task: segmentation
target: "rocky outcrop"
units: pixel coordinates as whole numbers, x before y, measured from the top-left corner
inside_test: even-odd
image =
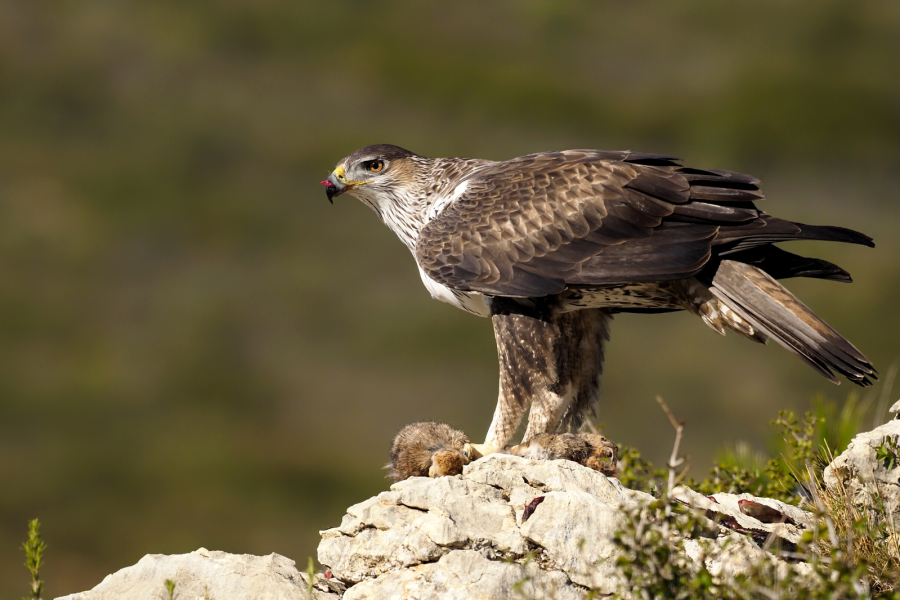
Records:
[[[267,556],[237,555],[202,548],[189,554],[175,555],[146,555],[138,563],[108,576],[92,590],[63,597],[56,600],[84,600],[167,599],[166,579],[174,583],[173,598],[181,600],[309,600],[307,574],[297,571],[294,561],[274,553]],[[343,588],[321,576],[316,576],[318,587],[313,589],[312,600],[337,600]],[[330,583],[334,590],[325,591],[316,588],[328,589]]]
[[[653,528],[656,513],[644,509],[655,499],[647,494],[625,488],[620,481],[568,460],[531,460],[511,455],[492,455],[466,465],[462,474],[439,478],[413,477],[395,484],[389,490],[349,508],[339,527],[323,531],[317,557],[325,568],[312,582],[288,559],[277,554],[261,557],[200,550],[181,556],[148,555],[135,565],[109,576],[94,589],[57,600],[100,600],[126,598],[167,598],[164,581],[175,581],[175,598],[225,600],[277,599],[352,600],[389,598],[422,600],[517,597],[571,599],[584,598],[592,589],[595,597],[630,591],[624,589],[617,563],[623,552],[614,537],[639,519]],[[673,500],[696,509],[701,524],[691,537],[672,546],[691,564],[704,566],[715,576],[742,575],[766,560],[781,573],[809,574],[809,565],[783,562],[776,549],[790,552],[806,530],[816,526],[811,513],[772,499],[720,493],[707,497],[683,486],[673,490]],[[869,506],[874,493],[880,496],[896,524],[900,525],[900,465],[885,460],[884,439],[900,439],[900,420],[895,419],[873,431],[858,435],[846,450],[825,471],[827,486],[842,486],[861,507]],[[676,529],[664,536],[681,536]],[[900,414],[900,402],[892,410]]]
[[[434,479],[412,478],[393,485],[390,490],[350,508],[339,527],[323,532],[317,558],[338,579],[348,584],[345,599],[383,598],[516,597],[541,598],[551,589],[557,598],[582,598],[590,589],[601,595],[612,594],[621,586],[616,561],[621,554],[613,539],[637,504],[653,502],[651,495],[624,488],[619,481],[569,461],[533,461],[509,455],[492,455],[468,465],[461,476]],[[678,488],[677,500],[734,522],[732,529],[709,522],[709,532],[703,540],[688,540],[683,549],[693,560],[703,560],[713,574],[743,574],[754,561],[771,557],[745,533],[757,533],[763,543],[769,535],[796,544],[812,517],[798,508],[766,499],[720,494],[713,501],[686,488]],[[737,504],[752,499],[783,512],[787,523],[764,523],[743,513]],[[461,571],[464,565],[476,571]]]
[[[612,539],[636,510],[654,500],[650,495],[623,487],[619,480],[567,460],[534,461],[510,455],[493,455],[467,465],[462,475],[438,478],[414,477],[393,485],[390,490],[349,508],[340,526],[323,532],[317,555],[326,572],[317,575],[311,586],[313,600],[340,599],[416,598],[421,600],[518,597],[572,599],[584,598],[590,589],[600,595],[612,595],[621,586],[616,561],[621,552]],[[276,554],[261,557],[200,550],[186,555],[147,555],[139,562],[108,577],[92,590],[59,600],[102,600],[124,598],[168,598],[164,583],[167,579],[175,582],[175,598],[247,600],[261,598],[301,600],[310,598],[307,575],[298,571],[293,561]],[[713,574],[740,574],[761,557],[776,560],[753,541],[753,532],[765,540],[770,533],[790,543],[797,540],[809,516],[799,509],[764,499],[754,499],[784,513],[790,523],[763,523],[739,511],[738,502],[751,497],[717,494],[713,500],[685,488],[677,489],[676,500],[733,522],[731,529],[709,522],[709,530],[696,540],[684,540],[683,552],[694,561],[703,561]]]
[[[585,591],[572,583],[564,573],[557,571],[546,571],[533,561],[526,564],[486,559],[483,553],[473,550],[451,550],[434,563],[421,564],[415,568],[399,569],[351,587],[343,597],[347,600],[402,598],[456,600],[470,600],[474,598],[553,598],[561,600],[582,600],[585,596]]]
[[[892,519],[894,530],[900,530],[900,456],[897,456],[900,445],[900,400],[889,410],[897,416],[887,423],[868,432],[862,433],[853,438],[847,449],[837,457],[824,471],[824,483],[833,490],[842,489],[846,491],[854,504],[862,510],[868,510],[877,502],[883,502],[885,513]],[[887,447],[889,455],[893,453],[895,460],[891,461],[879,457],[879,449],[883,447]]]
[[[484,559],[509,566],[511,561],[522,562],[529,556],[566,574],[564,585],[553,584],[559,594],[585,585],[610,592],[614,565],[609,559],[614,552],[611,536],[621,525],[620,505],[649,499],[649,495],[629,490],[618,482],[570,461],[535,462],[509,455],[492,455],[467,466],[462,476],[438,478],[412,478],[393,485],[391,490],[350,508],[340,527],[323,532],[318,552],[319,562],[330,567],[335,577],[350,584],[364,584],[357,593],[355,586],[348,591],[347,598],[377,597],[359,594],[378,585],[374,581],[385,574],[436,561],[456,550],[477,551]],[[487,594],[494,582],[483,578],[470,593]],[[528,518],[522,519],[527,506],[538,498],[544,498]],[[577,544],[580,539],[597,540],[586,549]],[[599,569],[586,568],[596,562],[602,565]]]

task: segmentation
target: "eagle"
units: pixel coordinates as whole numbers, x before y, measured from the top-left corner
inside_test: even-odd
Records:
[[[758,178],[735,172],[687,167],[671,156],[628,151],[572,150],[537,153],[502,161],[465,158],[428,158],[393,145],[380,144],[365,147],[343,158],[323,183],[329,201],[347,192],[369,206],[412,252],[424,285],[435,298],[492,321],[499,359],[499,399],[484,444],[472,444],[467,451],[476,456],[504,450],[530,407],[523,444],[540,434],[576,431],[597,403],[610,322],[615,313],[657,313],[688,310],[721,335],[728,330],[762,344],[771,338],[835,384],[836,373],[863,387],[878,377],[869,359],[776,281],[796,276],[851,282],[850,274],[831,262],[792,254],[774,244],[795,240],[837,241],[875,247],[871,237],[844,227],[807,225],[773,217],[755,205],[764,199]]]

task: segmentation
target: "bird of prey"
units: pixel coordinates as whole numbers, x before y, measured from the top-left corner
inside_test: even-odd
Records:
[[[539,434],[575,431],[598,400],[604,352],[611,315],[620,312],[653,313],[688,310],[721,335],[728,329],[757,342],[773,339],[836,384],[835,372],[864,387],[877,377],[871,361],[775,280],[793,277],[810,277],[849,282],[849,273],[829,262],[790,253],[773,244],[794,240],[827,240],[874,246],[869,236],[841,227],[805,225],[773,217],[755,206],[764,196],[755,177],[727,171],[688,168],[671,156],[625,151],[577,150],[538,153],[503,161],[457,158],[427,158],[393,145],[381,144],[363,148],[342,159],[324,182],[329,200],[348,192],[370,207],[413,253],[424,285],[433,297],[492,320],[500,366],[499,400],[484,444],[471,447],[474,453],[485,454],[505,449],[527,408],[531,407],[523,443]]]

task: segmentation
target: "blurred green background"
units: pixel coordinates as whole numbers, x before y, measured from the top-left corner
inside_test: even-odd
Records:
[[[11,1],[0,3],[0,591],[22,595],[27,577],[20,550],[29,518],[39,516],[47,543],[45,597],[87,589],[148,553],[181,553],[204,547],[242,553],[282,553],[304,564],[315,552],[319,530],[337,525],[346,507],[388,487],[383,467],[393,434],[406,423],[425,418],[451,422],[477,440],[486,433],[497,395],[496,353],[489,322],[429,299],[408,252],[370,211],[348,196],[330,206],[318,185],[339,159],[362,145],[389,141],[428,156],[454,155],[502,159],[536,151],[578,147],[653,151],[682,156],[693,166],[750,172],[764,179],[768,211],[795,220],[852,227],[876,237],[878,248],[805,243],[790,249],[834,260],[855,275],[853,286],[819,281],[789,281],[792,290],[863,350],[884,374],[898,359],[900,276],[900,3],[821,0],[680,3],[509,0],[491,3],[243,1]],[[616,317],[598,420],[615,441],[634,445],[658,463],[669,453],[673,431],[652,398],[660,393],[687,425],[685,446],[700,477],[716,452],[740,439],[764,450],[768,422],[782,408],[805,410],[817,392],[843,402],[851,386],[834,387],[776,345],[761,347],[732,335],[721,339],[692,315],[675,315]],[[874,388],[883,403],[896,395]]]

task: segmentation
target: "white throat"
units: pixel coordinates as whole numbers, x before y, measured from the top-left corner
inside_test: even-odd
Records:
[[[428,223],[437,218],[454,202],[464,194],[468,186],[468,181],[462,181],[446,195],[439,195],[430,203],[429,193],[422,197],[397,196],[382,191],[376,195],[361,194],[357,196],[375,211],[388,228],[392,230],[407,247],[415,257],[417,240],[420,232]],[[466,292],[452,289],[431,279],[420,267],[419,272],[425,286],[433,298],[451,304],[468,312],[485,317],[490,316],[490,310],[484,296],[476,292]]]

